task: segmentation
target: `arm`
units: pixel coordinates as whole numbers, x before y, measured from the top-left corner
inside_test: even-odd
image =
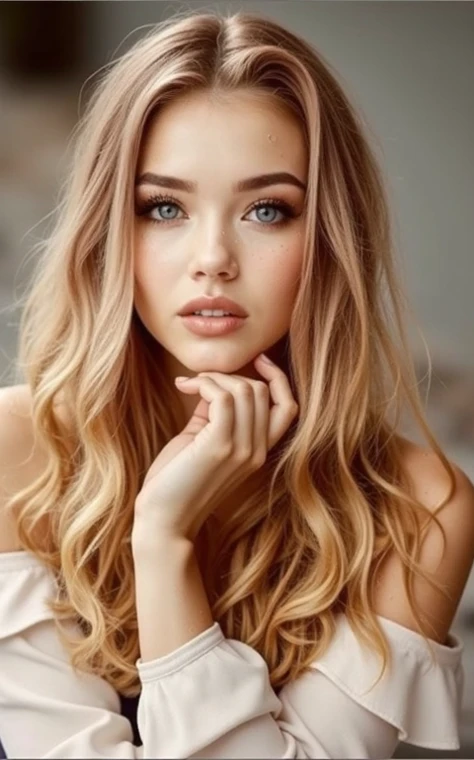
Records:
[[[265,661],[255,650],[241,642],[225,638],[219,625],[213,622],[192,545],[185,541],[169,539],[146,545],[153,531],[143,531],[143,544],[135,543],[137,604],[141,646],[145,655],[137,662],[143,688],[138,715],[140,732],[146,746],[153,747],[157,757],[187,758],[191,757],[370,758],[391,757],[399,741],[413,734],[414,742],[427,747],[426,736],[433,740],[432,747],[442,747],[443,736],[448,738],[444,745],[448,750],[458,748],[454,717],[462,687],[462,673],[458,666],[462,644],[454,638],[455,647],[437,645],[451,670],[437,671],[431,681],[425,679],[418,693],[422,707],[417,718],[425,721],[420,732],[417,720],[410,724],[410,676],[419,681],[426,668],[424,643],[419,635],[386,619],[384,627],[395,646],[395,671],[398,675],[392,684],[385,682],[368,697],[363,695],[378,675],[379,662],[369,661],[345,621],[340,621],[336,638],[326,657],[309,672],[282,689],[278,697],[272,689]],[[440,709],[439,738],[431,727],[433,714]],[[434,703],[430,698],[430,688],[435,695]],[[159,704],[165,713],[154,711]]]
[[[95,758],[192,757],[193,743],[205,748],[204,757],[244,756],[243,737],[247,744],[247,755],[252,756],[253,747],[260,747],[260,724],[276,726],[268,712],[280,704],[267,682],[266,665],[250,647],[225,640],[220,630],[211,631],[212,641],[199,639],[198,628],[206,635],[213,618],[199,617],[198,627],[187,628],[184,638],[177,638],[181,624],[171,630],[171,637],[159,651],[166,651],[184,641],[193,648],[194,666],[200,669],[211,666],[204,679],[189,677],[191,687],[202,691],[207,674],[211,693],[217,705],[215,725],[207,719],[203,723],[204,735],[200,737],[192,719],[199,721],[201,714],[191,696],[182,712],[173,710],[173,699],[160,692],[160,686],[173,680],[181,698],[189,669],[189,647],[180,663],[184,673],[160,681],[143,671],[143,694],[140,704],[143,747],[134,747],[130,722],[121,715],[118,695],[107,682],[96,675],[74,672],[57,634],[52,614],[43,602],[57,593],[52,576],[37,558],[18,547],[14,526],[7,522],[7,515],[0,509],[0,737],[8,757]],[[24,432],[7,427],[8,418],[4,417],[0,433],[1,487],[8,474],[8,494],[23,486],[24,482],[11,482],[11,475],[20,472],[15,456],[20,463],[27,458]],[[195,602],[199,596],[200,577],[195,573],[189,547],[182,544],[172,575],[181,579]],[[226,680],[216,676],[211,659],[224,656],[230,659]],[[159,578],[169,577],[158,595],[165,597],[167,589],[172,591],[170,574],[163,562],[159,569]],[[143,664],[155,670],[166,666],[165,657]],[[220,710],[219,703],[222,687],[226,698],[225,711]],[[236,671],[244,676],[239,689],[235,677]],[[297,730],[293,719],[288,728],[289,736]],[[183,560],[187,568],[183,576],[179,576]],[[242,692],[244,682],[250,687],[250,693]],[[174,549],[166,557],[173,564]],[[189,606],[181,610],[185,622]],[[154,631],[149,628],[149,638],[153,643]],[[209,706],[209,700],[203,699],[202,708]],[[142,645],[145,650],[148,645],[142,635]],[[196,642],[201,648],[196,658]],[[181,740],[181,748],[171,744]],[[204,594],[203,611],[208,601]],[[153,606],[157,597],[149,597]],[[175,665],[177,650],[172,655]],[[183,586],[178,587],[180,599]]]
[[[461,658],[463,643],[448,633],[473,562],[474,489],[468,478],[455,466],[457,480],[455,496],[440,516],[447,538],[446,552],[440,564],[437,534],[434,529],[428,534],[421,559],[424,568],[445,585],[451,599],[447,607],[445,599],[418,581],[416,598],[421,616],[438,624],[433,638],[432,625],[425,630],[440,661],[430,672],[426,644],[409,617],[399,565],[391,559],[380,573],[376,611],[392,646],[395,662],[393,676],[366,698],[360,687],[369,670],[374,677],[366,683],[368,689],[380,671],[369,668],[367,653],[361,654],[352,673],[352,651],[360,652],[358,643],[348,631],[315,666],[314,670],[283,689],[278,698],[271,688],[264,659],[243,643],[225,639],[217,624],[213,625],[200,574],[190,548],[168,542],[163,554],[152,551],[135,552],[139,627],[143,634],[144,657],[138,667],[147,699],[140,702],[139,723],[142,736],[153,736],[153,745],[174,757],[223,757],[352,757],[390,757],[399,740],[428,748],[458,750],[458,720],[464,680]],[[445,477],[421,451],[429,473],[417,469],[420,489],[429,484],[431,498],[444,494]],[[157,731],[155,721],[146,708],[153,692],[167,705],[171,729]],[[165,574],[158,569],[162,561],[170,569]],[[149,584],[149,577],[165,579],[160,583]],[[149,540],[154,531],[143,531]],[[166,552],[175,558],[168,563]],[[182,693],[179,688],[180,683],[187,685]]]
[[[132,543],[135,571],[135,585],[141,659],[142,663],[167,655],[212,626],[214,622],[192,542],[183,537],[158,535],[151,525],[135,526]]]
[[[103,680],[91,674],[75,675],[60,645],[50,611],[44,606],[44,598],[55,593],[52,579],[38,560],[25,552],[0,553],[0,736],[8,757],[92,758],[201,757],[390,757],[397,740],[435,749],[458,750],[457,721],[464,677],[461,663],[462,643],[452,636],[449,645],[436,644],[440,665],[430,670],[424,642],[416,632],[381,617],[395,659],[393,676],[380,683],[368,697],[365,692],[378,674],[378,660],[373,667],[343,619],[328,651],[308,673],[276,694],[272,691],[265,662],[255,650],[241,642],[225,638],[216,622],[191,639],[186,631],[178,648],[156,659],[137,663],[143,686],[138,718],[144,748],[133,746],[130,723],[120,715],[117,693]],[[468,561],[458,551],[471,525],[470,488],[461,492],[451,528],[447,527],[448,549],[442,579],[457,571],[456,588],[461,588]]]
[[[462,686],[461,643],[453,638],[449,646],[436,645],[443,665],[429,672],[424,643],[419,635],[381,618],[395,658],[394,677],[384,681],[368,696],[364,694],[378,673],[378,662],[372,665],[342,617],[338,623],[336,635],[327,652],[303,677],[283,688],[277,698],[270,685],[266,663],[251,646],[225,637],[217,623],[167,655],[138,665],[142,686],[138,717],[143,747],[133,746],[130,722],[119,714],[119,699],[113,688],[95,674],[75,674],[59,641],[52,616],[43,600],[54,592],[54,579],[37,558],[25,552],[0,553],[0,736],[8,758],[185,758],[278,757],[282,758],[389,757],[398,739],[437,749],[457,749],[456,718]]]

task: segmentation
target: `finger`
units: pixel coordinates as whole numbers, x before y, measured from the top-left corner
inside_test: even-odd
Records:
[[[247,381],[253,388],[255,404],[253,439],[253,443],[254,457],[258,466],[261,466],[265,461],[267,455],[268,449],[270,405],[270,392],[267,383],[258,380],[248,379]]]
[[[206,431],[206,435],[212,434],[215,439],[217,445],[226,450],[232,446],[235,416],[233,395],[210,378],[197,376],[176,384],[179,390],[188,394],[194,394],[199,393],[204,400],[209,403],[208,411],[209,423],[203,428],[202,419],[194,413],[183,432],[191,432],[197,435],[202,431]]]
[[[251,386],[254,396],[254,404],[253,429],[250,436],[254,462],[259,467],[264,463],[267,455],[268,447],[268,432],[269,416],[270,394],[268,386],[265,382],[235,375],[227,375],[220,373],[209,372],[200,374],[208,375],[224,385],[230,387],[230,383],[237,381],[243,381]]]
[[[234,451],[245,461],[253,456],[254,448],[254,429],[255,401],[253,389],[246,380],[246,378],[215,372],[204,372],[197,375],[200,377],[208,377],[232,394],[234,399],[234,411],[235,409],[233,440],[235,448]]]
[[[268,449],[271,449],[275,444],[284,434],[295,417],[297,416],[299,408],[293,396],[289,381],[285,373],[273,362],[268,364],[258,357],[253,361],[259,373],[268,381],[268,385],[271,397],[274,403],[270,410],[268,428],[269,432]]]

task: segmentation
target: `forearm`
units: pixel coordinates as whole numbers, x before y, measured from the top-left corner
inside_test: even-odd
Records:
[[[182,538],[154,537],[152,529],[144,525],[134,533],[133,550],[135,573],[135,584],[140,650],[140,655],[142,662],[153,660],[172,652],[212,626],[214,622],[201,574],[192,542]]]

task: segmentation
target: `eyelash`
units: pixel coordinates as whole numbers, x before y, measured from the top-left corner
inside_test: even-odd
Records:
[[[276,222],[257,222],[257,224],[272,227],[278,227],[285,224],[288,220],[297,217],[296,208],[287,202],[271,198],[256,201],[252,206],[247,213],[249,213],[256,208],[267,207],[275,208],[285,214],[286,217]],[[171,205],[175,205],[182,210],[180,205],[176,199],[171,196],[159,194],[151,197],[146,201],[138,206],[137,215],[144,216],[159,205],[167,203]],[[156,219],[149,216],[150,221],[157,224],[170,224],[180,219],[163,220],[165,219]]]

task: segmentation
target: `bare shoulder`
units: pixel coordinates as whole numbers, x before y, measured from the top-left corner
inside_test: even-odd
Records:
[[[18,385],[9,387],[0,388],[0,553],[21,550],[13,516],[4,509],[7,499],[26,486],[37,476],[39,469],[44,463],[44,455],[35,444],[31,415],[31,399],[28,385]]]
[[[444,547],[442,533],[434,521],[430,524],[423,541],[419,560],[423,569],[437,582],[442,584],[448,594],[448,599],[419,576],[415,576],[414,587],[417,611],[426,622],[423,632],[430,638],[443,643],[449,631],[473,565],[474,557],[474,485],[466,473],[455,463],[448,459],[454,471],[455,481],[453,492],[443,508],[436,515],[447,539]],[[450,486],[449,476],[442,463],[433,451],[406,439],[401,439],[403,460],[406,474],[414,496],[432,513],[448,495]],[[411,613],[403,583],[401,561],[396,553],[392,552],[380,568],[377,579],[375,603],[375,612],[404,626],[421,632]]]
[[[412,486],[415,497],[427,508],[434,511],[438,504],[447,497],[450,485],[449,475],[437,455],[429,448],[421,446],[407,439],[402,439],[402,449],[405,471]],[[474,485],[466,473],[454,462],[447,457],[455,476],[454,490],[446,504],[438,514],[439,519],[444,525],[452,524],[457,525],[460,521],[474,540]]]

